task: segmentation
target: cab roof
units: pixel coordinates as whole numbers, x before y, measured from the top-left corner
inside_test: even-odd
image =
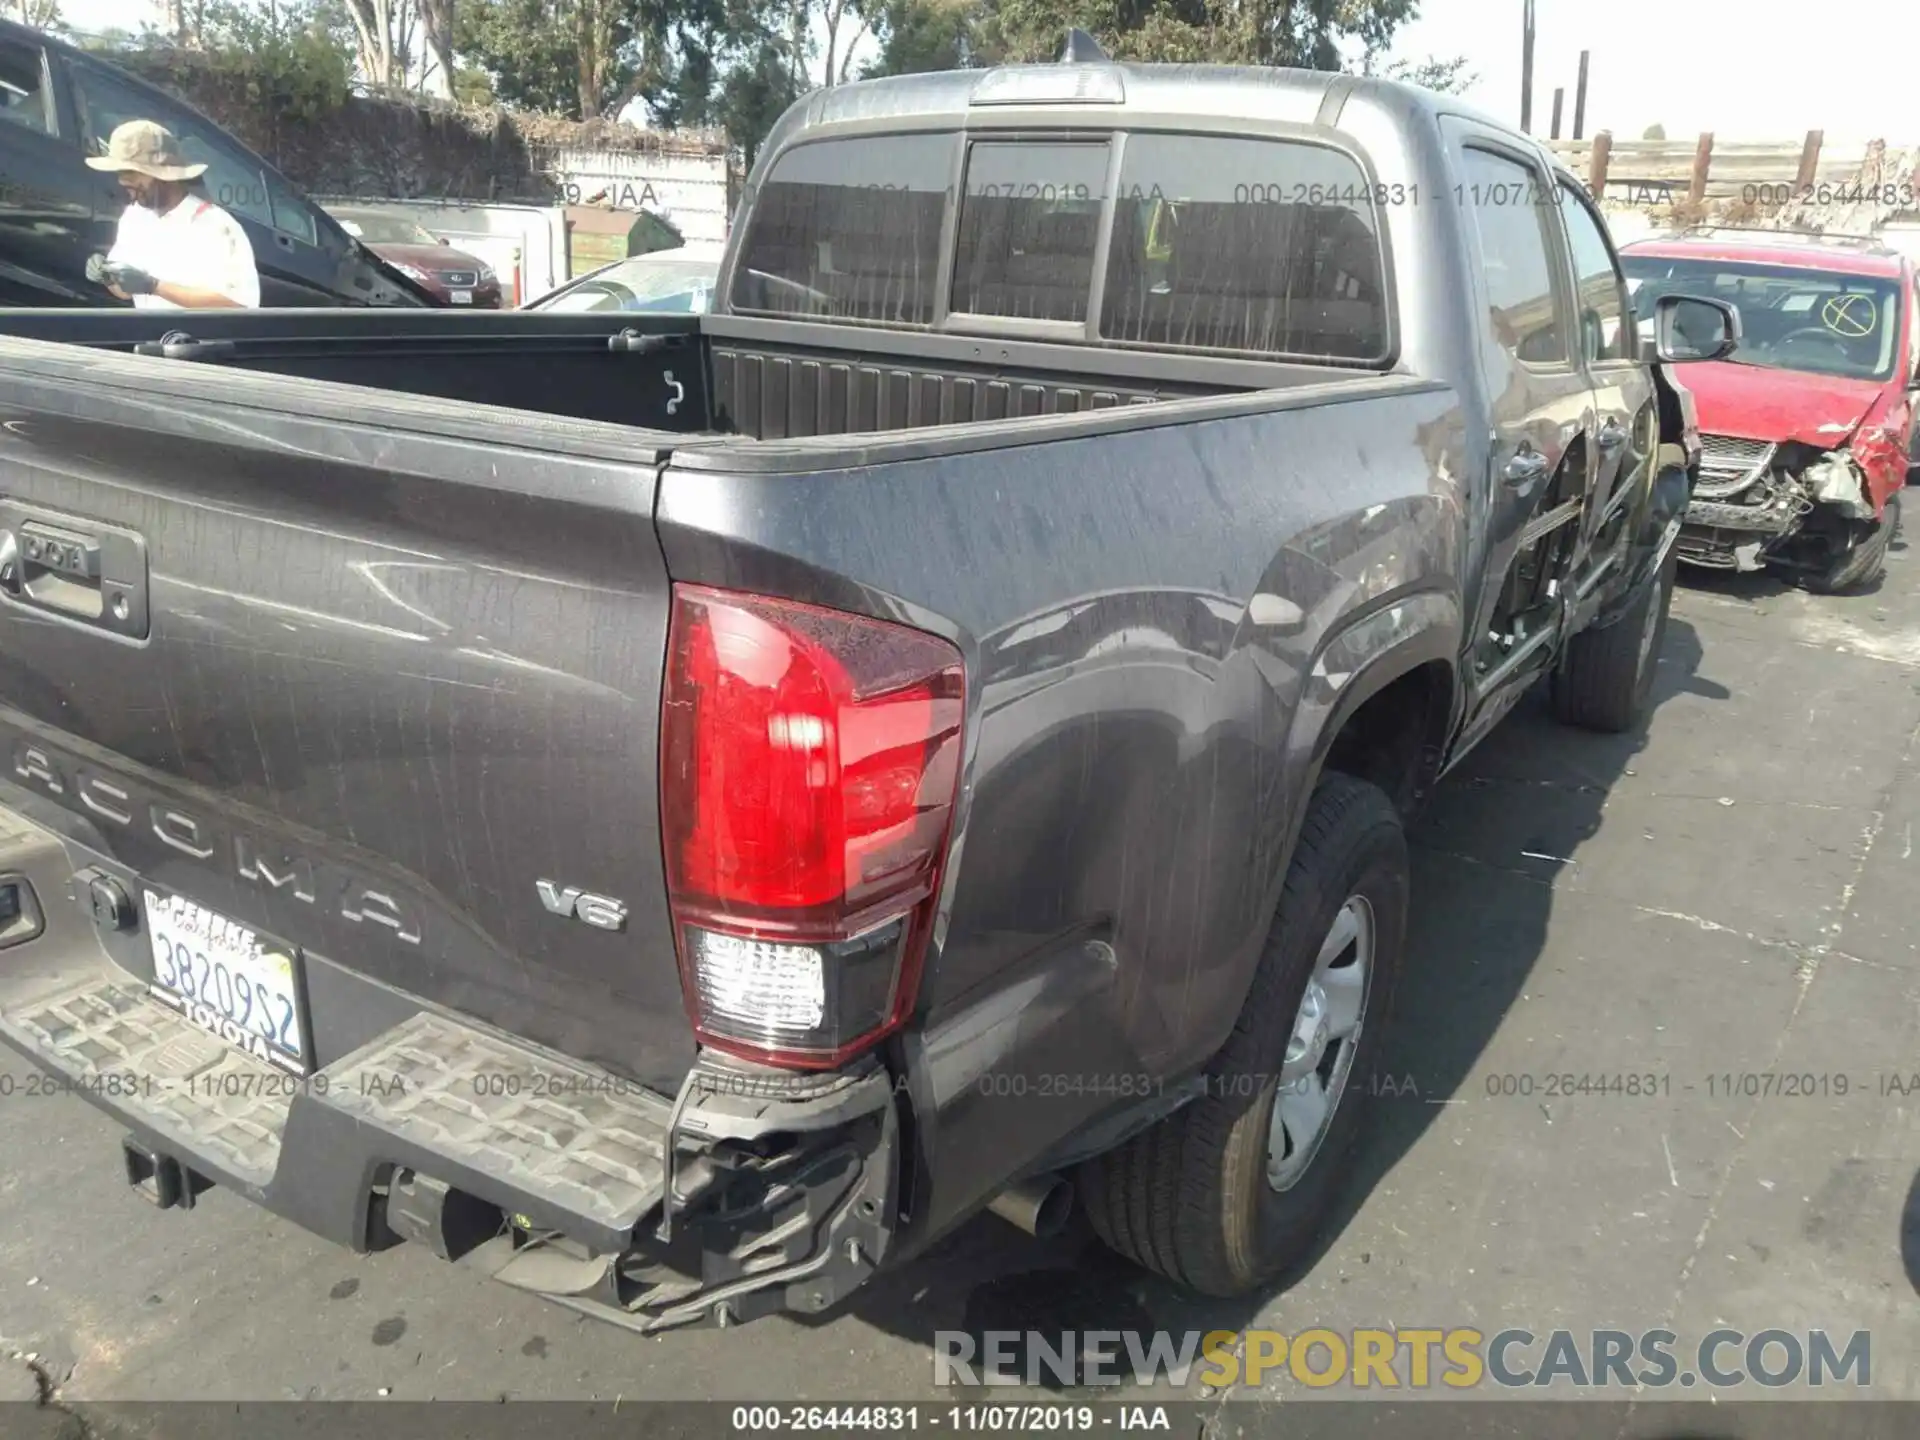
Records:
[[[1118,126],[1163,124],[1170,118],[1334,128],[1345,105],[1358,99],[1410,121],[1432,123],[1445,114],[1470,119],[1505,135],[1516,147],[1532,153],[1556,173],[1571,174],[1552,148],[1460,100],[1382,77],[1281,67],[1136,63],[1099,59],[1064,59],[1059,61],[909,74],[820,88],[794,103],[776,123],[760,151],[767,157],[816,129],[858,124],[982,123],[998,110],[1015,109],[1028,115],[1054,109],[1063,117],[1097,116],[1096,123]]]

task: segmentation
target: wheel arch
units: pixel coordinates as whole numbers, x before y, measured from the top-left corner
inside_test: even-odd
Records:
[[[1325,704],[1301,703],[1290,753],[1304,758],[1291,793],[1284,857],[1289,860],[1311,795],[1325,769],[1338,769],[1380,786],[1405,818],[1416,814],[1432,790],[1461,717],[1464,699],[1459,677],[1459,609],[1452,599],[1426,591],[1349,621],[1330,634],[1316,654],[1306,688],[1332,691]],[[1371,643],[1374,633],[1395,631],[1382,643]]]
[[[1327,770],[1358,766],[1359,778],[1381,786],[1405,820],[1416,814],[1437,780],[1460,722],[1464,699],[1458,668],[1460,613],[1457,598],[1436,590],[1406,592],[1337,622],[1314,652],[1287,744],[1289,780],[1272,871],[1263,877],[1261,915],[1273,916],[1317,786]],[[1234,984],[1236,1015],[1253,981],[1257,950]],[[1226,1040],[1226,1031],[1208,1039],[1209,1051]]]

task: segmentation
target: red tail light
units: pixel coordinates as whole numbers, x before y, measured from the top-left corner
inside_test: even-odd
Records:
[[[964,676],[960,653],[947,641],[907,627],[794,602],[686,586],[675,586],[663,715],[661,801],[667,877],[688,1010],[702,1043],[760,1060],[811,1068],[835,1067],[902,1024],[912,1009],[947,842],[959,775]]]

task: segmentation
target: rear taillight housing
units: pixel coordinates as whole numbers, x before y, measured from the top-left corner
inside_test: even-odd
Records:
[[[902,1025],[912,1010],[949,838],[961,764],[964,675],[961,655],[948,641],[905,626],[795,602],[691,586],[674,586],[663,712],[661,807],[667,879],[686,1003],[700,1042],[757,1061],[806,1068],[835,1068]]]

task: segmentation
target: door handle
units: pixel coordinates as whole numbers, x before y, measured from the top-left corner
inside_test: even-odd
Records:
[[[1524,450],[1514,455],[1507,463],[1503,472],[1506,483],[1516,487],[1524,486],[1545,478],[1551,467],[1546,456],[1534,450]]]
[[[1599,448],[1604,451],[1611,451],[1617,449],[1626,443],[1629,437],[1628,431],[1610,416],[1600,427],[1596,437]]]

